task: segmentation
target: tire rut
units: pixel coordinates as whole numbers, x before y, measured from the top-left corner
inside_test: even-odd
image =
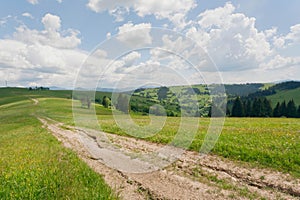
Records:
[[[115,151],[109,146],[108,146],[98,134],[103,133],[98,131],[71,127],[67,130],[60,128],[64,124],[56,122],[51,119],[45,119],[39,118],[45,127],[60,141],[67,147],[75,151],[90,167],[103,176],[106,182],[124,199],[230,199],[234,198],[241,199],[257,199],[261,198],[274,199],[296,199],[300,197],[299,188],[300,190],[299,180],[285,174],[264,169],[259,169],[237,163],[224,158],[212,155],[200,155],[196,152],[185,151],[178,160],[171,165],[164,168],[145,173],[130,173],[107,166],[101,156],[96,155],[101,149],[107,151]],[[164,146],[133,138],[104,133],[109,141],[129,151],[136,151],[146,153],[155,151]],[[230,189],[221,184],[217,184],[218,180],[222,183],[230,184]],[[244,187],[248,190],[247,194],[240,195]],[[195,169],[202,171],[199,176],[195,176]],[[260,178],[264,176],[264,181]]]

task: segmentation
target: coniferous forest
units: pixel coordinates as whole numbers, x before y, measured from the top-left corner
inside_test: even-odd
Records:
[[[232,117],[281,117],[296,118],[300,118],[300,106],[297,107],[293,99],[287,102],[286,101],[280,102],[282,103],[278,102],[277,103],[273,110],[271,101],[264,97],[260,98],[249,99],[243,100],[239,97],[237,97],[233,102],[232,109],[227,108],[227,115],[231,116]]]

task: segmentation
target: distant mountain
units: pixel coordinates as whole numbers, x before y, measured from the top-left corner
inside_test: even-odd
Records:
[[[52,86],[48,88],[50,88],[50,90],[71,90],[66,88],[60,87]]]

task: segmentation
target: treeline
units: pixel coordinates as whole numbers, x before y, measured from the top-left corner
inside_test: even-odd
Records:
[[[227,111],[227,115],[228,115],[232,117],[283,117],[300,118],[300,105],[297,110],[297,108],[293,100],[290,100],[287,104],[284,100],[281,104],[279,101],[274,109],[273,110],[271,105],[271,101],[264,97],[265,98],[258,98],[243,100],[239,97],[238,97],[234,100],[231,111],[228,107]]]
[[[27,89],[31,91],[32,90],[50,90],[50,88],[48,87],[41,87],[43,86],[39,87],[35,86],[37,87],[30,87]]]

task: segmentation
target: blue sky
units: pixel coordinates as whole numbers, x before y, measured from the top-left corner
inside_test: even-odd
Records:
[[[211,60],[217,67],[219,72],[218,79],[214,79],[215,73],[198,65],[205,82],[216,82],[223,81],[227,83],[268,82],[286,80],[299,80],[300,70],[300,17],[299,13],[300,1],[295,0],[287,1],[258,0],[250,1],[166,0],[72,0],[20,0],[16,1],[5,1],[0,8],[0,75],[1,79],[0,86],[4,86],[6,79],[10,86],[31,86],[40,85],[65,87],[72,88],[78,76],[84,77],[90,81],[99,82],[99,77],[105,75],[104,86],[113,87],[113,83],[131,74],[132,70],[138,70],[139,74],[133,79],[141,79],[141,82],[159,82],[159,80],[147,78],[141,78],[150,68],[166,78],[171,71],[164,70],[164,66],[172,68],[186,79],[191,80],[191,84],[197,83],[198,77],[190,77],[194,72],[185,66],[184,62],[172,54],[167,60],[160,57],[163,53],[158,51],[158,47],[177,53],[180,48],[185,53],[187,44],[194,45],[186,41],[191,39],[209,55]],[[166,36],[164,32],[154,36],[153,27],[163,28],[174,31],[172,38]],[[92,66],[86,63],[100,51],[101,55]],[[186,84],[185,81],[170,79],[166,84]],[[117,60],[111,57],[113,51],[121,54]],[[122,53],[119,49],[125,42],[128,46]],[[153,46],[152,50],[146,51],[136,49]],[[189,53],[185,59],[193,59]],[[85,73],[93,74],[89,78]],[[112,62],[112,66],[105,66]],[[156,44],[158,40],[162,42]]]

